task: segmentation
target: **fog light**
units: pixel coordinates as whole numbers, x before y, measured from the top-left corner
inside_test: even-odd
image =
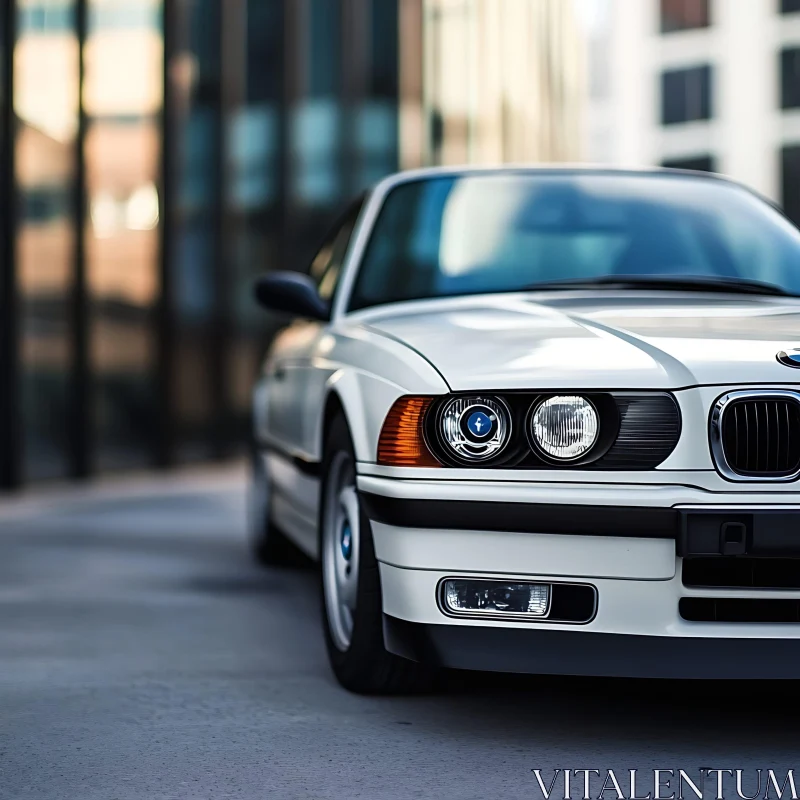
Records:
[[[549,584],[533,583],[512,583],[490,580],[452,579],[444,582],[442,589],[442,600],[446,611],[453,614],[470,615],[531,617],[545,617],[549,610],[550,588]]]

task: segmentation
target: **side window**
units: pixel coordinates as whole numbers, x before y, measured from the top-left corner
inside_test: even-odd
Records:
[[[363,205],[363,200],[359,200],[346,213],[326,239],[311,264],[310,274],[317,284],[319,294],[322,299],[329,301],[333,298],[339,279],[341,271],[357,221]]]

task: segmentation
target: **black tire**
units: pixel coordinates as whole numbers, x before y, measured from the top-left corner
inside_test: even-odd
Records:
[[[380,578],[369,521],[359,505],[358,581],[352,631],[349,645],[345,650],[338,646],[332,633],[325,588],[326,559],[323,551],[325,516],[330,489],[331,466],[338,453],[344,453],[355,463],[353,446],[347,425],[342,415],[338,414],[333,420],[328,430],[323,461],[319,530],[320,540],[322,615],[325,640],[331,667],[338,681],[345,688],[358,694],[389,694],[416,693],[429,690],[432,684],[433,670],[388,652],[384,645],[382,618],[382,600]]]
[[[247,513],[248,538],[251,553],[255,562],[262,566],[268,567],[293,565],[295,552],[294,547],[270,519],[271,493],[267,471],[262,457],[254,448],[252,452],[250,482]]]

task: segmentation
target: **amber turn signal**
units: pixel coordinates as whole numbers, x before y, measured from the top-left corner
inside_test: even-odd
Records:
[[[384,422],[379,439],[377,460],[380,465],[393,466],[439,467],[440,463],[434,457],[426,446],[423,433],[423,427],[425,413],[433,401],[433,397],[422,397],[406,396],[398,399],[393,405]]]

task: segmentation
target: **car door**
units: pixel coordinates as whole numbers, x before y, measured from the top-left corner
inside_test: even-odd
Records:
[[[269,373],[268,431],[270,439],[278,444],[293,460],[298,470],[311,456],[308,435],[308,419],[312,416],[310,412],[322,403],[326,376],[314,374],[325,370],[315,366],[313,356],[321,339],[328,331],[329,323],[311,320],[296,320],[279,334],[273,347]],[[351,205],[326,237],[311,263],[310,274],[315,281],[321,298],[332,304],[339,282],[340,274],[363,203],[362,198]],[[287,473],[283,480],[276,475],[281,491],[292,503],[296,511],[316,519],[316,496],[298,475]]]

